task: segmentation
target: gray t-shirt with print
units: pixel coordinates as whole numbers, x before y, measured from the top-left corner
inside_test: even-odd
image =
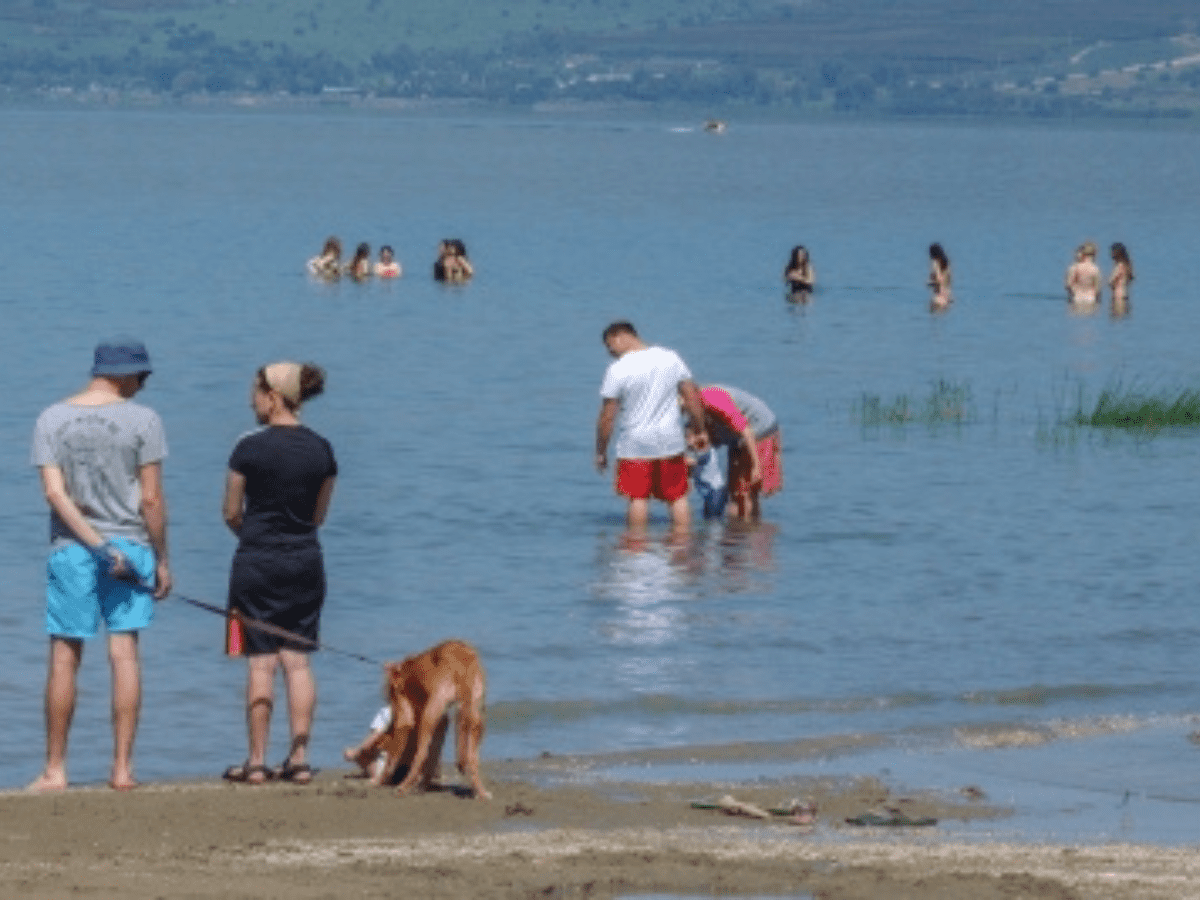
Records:
[[[34,428],[31,459],[33,466],[55,465],[62,471],[68,493],[90,524],[106,538],[122,537],[146,544],[148,537],[141,511],[141,492],[139,474],[141,467],[164,459],[168,452],[161,418],[152,409],[132,401],[119,401],[97,406],[74,405],[64,402],[55,403],[41,413]],[[56,546],[78,539],[51,509],[50,540]]]

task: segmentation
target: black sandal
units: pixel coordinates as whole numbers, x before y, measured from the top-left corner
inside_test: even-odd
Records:
[[[241,764],[236,764],[227,768],[222,775],[223,779],[233,782],[256,785],[265,783],[273,778],[275,774],[270,768],[264,765],[251,765],[247,761]]]
[[[277,777],[284,781],[299,785],[307,785],[312,781],[313,771],[310,765],[306,763],[294,764],[286,759],[276,772]]]

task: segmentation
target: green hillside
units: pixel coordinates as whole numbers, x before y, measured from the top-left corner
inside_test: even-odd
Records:
[[[21,96],[171,95],[280,94],[351,98],[465,98],[519,104],[554,102],[688,102],[712,108],[746,104],[829,112],[1052,115],[1078,114],[1191,116],[1200,111],[1200,11],[1192,0],[1145,0],[1136,6],[1104,0],[1009,1],[953,0],[444,0],[437,4],[390,0],[0,0],[0,88]]]
[[[64,0],[12,0],[0,4],[0,45],[6,49],[42,51],[84,57],[99,53],[121,56],[134,48],[142,53],[174,54],[213,45],[275,48],[286,45],[299,55],[322,53],[348,63],[368,62],[373,54],[403,44],[414,50],[479,51],[498,49],[514,37],[523,40],[540,32],[606,33],[634,29],[657,29],[741,19],[764,14],[778,4],[764,0],[448,0],[436,3],[401,0],[233,0],[186,2],[171,0],[100,0],[94,3],[75,3]]]

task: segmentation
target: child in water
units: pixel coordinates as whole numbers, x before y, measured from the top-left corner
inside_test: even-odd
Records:
[[[703,515],[704,519],[721,518],[724,514],[728,499],[728,487],[723,473],[718,449],[711,444],[705,436],[699,436],[689,432],[687,439],[690,450],[688,457],[688,463],[692,473],[692,477],[703,501]]]

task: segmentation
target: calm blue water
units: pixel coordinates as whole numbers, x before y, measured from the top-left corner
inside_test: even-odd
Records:
[[[936,747],[996,760],[995,730],[1037,729],[1067,754],[1099,753],[1111,734],[1162,734],[1160,750],[1126,767],[1199,796],[1194,747],[1183,740],[1199,707],[1195,435],[1115,436],[1056,428],[1078,397],[1116,383],[1162,388],[1197,385],[1200,134],[975,127],[739,125],[716,137],[680,121],[304,114],[0,111],[0,226],[5,237],[0,344],[8,396],[0,411],[2,624],[0,783],[19,786],[38,771],[42,744],[44,505],[27,455],[36,412],[82,385],[96,338],[126,331],[145,336],[157,367],[144,398],[163,414],[172,451],[166,469],[177,592],[221,604],[233,542],[218,515],[226,456],[251,421],[246,392],[256,366],[286,356],[327,366],[329,389],[305,414],[335,445],[342,473],[324,538],[331,589],[322,637],[334,647],[394,659],[453,635],[478,644],[491,676],[487,758],[849,734],[918,735]],[[698,524],[690,547],[666,547],[661,516],[645,548],[623,541],[623,506],[590,465],[605,324],[619,317],[682,354],[700,379],[738,384],[768,400],[784,426],[787,485],[751,532]],[[137,765],[143,779],[215,773],[244,756],[241,664],[222,659],[220,619],[169,601],[143,640],[147,686]],[[1059,296],[1072,248],[1086,238],[1129,245],[1137,271],[1130,317],[1071,316]],[[322,701],[313,749],[318,764],[335,765],[378,706],[376,669],[326,653],[317,661]],[[316,285],[302,266],[327,234],[394,246],[407,274],[397,283]],[[108,676],[101,643],[88,648],[70,758],[75,781],[103,779],[108,767]],[[923,403],[939,379],[968,394],[965,423],[864,426],[863,395]],[[785,303],[778,279],[791,244],[810,247],[822,287],[807,308]],[[465,289],[442,289],[427,277],[438,240],[463,237],[479,274]],[[926,310],[926,246],[941,240],[954,262],[957,304],[938,318]],[[280,708],[272,757],[286,745]]]

